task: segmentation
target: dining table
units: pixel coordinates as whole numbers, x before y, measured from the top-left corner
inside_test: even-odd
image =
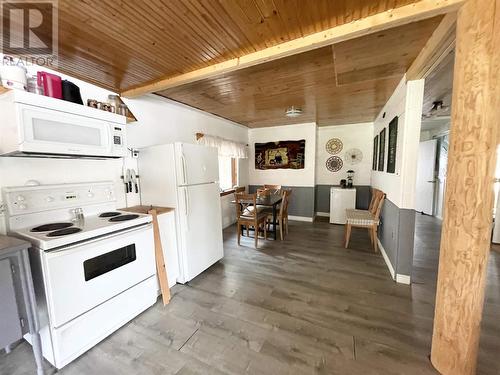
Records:
[[[278,193],[272,193],[265,195],[258,195],[256,199],[256,203],[257,207],[262,206],[260,207],[271,208],[272,210],[272,227],[273,239],[276,240],[277,238],[277,232],[276,228],[277,224],[277,214],[278,206],[282,201],[282,195]],[[253,203],[253,201],[241,201],[239,202],[248,203]],[[236,205],[236,199],[230,202]],[[242,230],[243,233],[243,227]]]

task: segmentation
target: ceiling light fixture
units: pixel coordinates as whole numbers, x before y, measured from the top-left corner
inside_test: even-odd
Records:
[[[297,117],[301,115],[302,113],[302,109],[294,106],[291,106],[287,108],[285,113],[287,117]]]

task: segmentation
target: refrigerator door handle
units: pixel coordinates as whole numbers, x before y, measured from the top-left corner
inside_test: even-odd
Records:
[[[183,184],[187,184],[186,171],[186,162],[185,157],[182,153],[181,155],[182,171]]]
[[[187,188],[184,189],[185,205],[185,215],[188,216],[189,210],[189,201],[188,192]]]

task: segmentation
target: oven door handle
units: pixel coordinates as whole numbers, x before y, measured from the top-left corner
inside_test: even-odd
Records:
[[[87,240],[80,241],[69,245],[63,245],[62,247],[51,250],[45,251],[49,254],[51,254],[63,251],[66,253],[70,250],[89,244],[105,240],[108,240],[121,235],[139,231],[142,231],[146,229],[152,228],[152,223],[150,222],[148,223],[140,224],[131,228],[124,229],[116,232],[114,232],[108,235],[104,235],[100,236]]]

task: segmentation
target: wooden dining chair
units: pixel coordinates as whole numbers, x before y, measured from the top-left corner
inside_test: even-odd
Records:
[[[258,188],[256,194],[257,192],[257,197],[262,197],[269,196],[271,194],[271,190],[270,190],[266,188]]]
[[[283,240],[285,234],[288,234],[288,208],[289,198],[292,190],[282,190],[282,200],[277,217],[276,218],[279,228],[280,235],[280,239]],[[267,214],[267,225],[271,224],[273,217],[272,211],[269,209],[264,210]]]
[[[272,185],[264,184],[263,188],[268,190],[272,193],[270,194],[279,194],[281,193],[282,185]]]
[[[291,189],[287,189],[287,198],[286,205],[284,209],[284,213],[285,229],[286,234],[290,233],[289,232],[288,223],[289,220],[288,216],[288,208],[290,203],[292,192],[292,190]]]
[[[267,226],[266,228],[267,213],[264,212],[258,209],[256,202],[257,194],[248,194],[240,193],[235,195],[236,200],[237,218],[238,245],[240,245],[242,226],[246,226],[248,236],[248,228],[253,226],[255,234],[255,248],[259,247],[258,246],[259,229],[262,224],[264,233],[264,238],[267,239]]]
[[[377,234],[380,221],[380,214],[386,195],[381,191],[377,189],[372,189],[372,199],[368,210],[350,209],[346,209],[345,239],[345,248],[348,248],[352,229],[354,227],[363,228],[367,228],[369,232],[371,243],[375,252],[379,251],[378,250]]]

